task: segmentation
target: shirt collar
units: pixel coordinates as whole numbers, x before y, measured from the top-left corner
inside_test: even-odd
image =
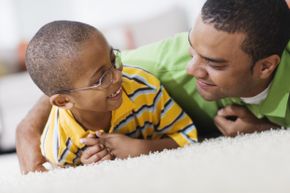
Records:
[[[235,103],[233,104],[247,105],[257,117],[263,117],[264,115],[273,117],[277,117],[284,118],[287,110],[287,105],[289,98],[290,86],[289,81],[290,83],[290,77],[288,74],[290,71],[290,40],[287,46],[282,55],[280,64],[278,66],[271,84],[268,93],[267,97],[259,104],[247,104],[239,98],[229,98],[220,100],[224,106],[225,105]]]
[[[84,130],[84,129],[75,119],[73,115],[70,110],[66,110],[61,108],[57,108],[57,110],[62,118],[60,119],[62,127],[63,128],[68,131],[74,133],[74,135],[70,135],[72,141],[77,147],[82,148],[86,145],[80,143],[80,139],[85,137],[90,133],[95,133],[95,131],[89,130]],[[132,111],[134,107],[134,103],[130,100],[126,93],[124,89],[123,88],[122,95],[122,103],[120,107],[114,111],[112,111],[111,126],[109,132],[110,133],[112,133],[116,123],[118,123],[129,115]]]
[[[241,97],[241,99],[244,103],[249,104],[259,104],[264,100],[266,99],[271,85],[271,83],[270,83],[267,88],[260,93],[255,96],[251,97]]]
[[[75,119],[73,115],[70,110],[66,110],[61,108],[57,108],[57,109],[59,112],[59,117],[62,117],[59,119],[61,127],[63,130],[62,132],[74,133],[74,135],[67,134],[70,138],[73,143],[74,144],[79,148],[83,148],[85,145],[81,143],[80,144],[80,139],[83,138],[84,138],[90,133],[94,133],[94,131],[88,130],[87,131],[83,129],[83,128]]]
[[[277,68],[268,96],[261,104],[261,113],[262,111],[266,115],[277,117],[285,117],[285,114],[287,109],[287,105],[289,97],[290,87],[290,77],[288,74],[290,71],[290,41],[289,41],[287,46],[283,53],[282,58],[281,56],[281,61]]]
[[[134,104],[127,95],[125,90],[123,86],[122,95],[122,103],[120,107],[114,111],[112,113],[111,126],[109,132],[112,133],[114,128],[115,128],[116,124],[117,124],[122,120],[123,120],[133,111],[135,106]]]

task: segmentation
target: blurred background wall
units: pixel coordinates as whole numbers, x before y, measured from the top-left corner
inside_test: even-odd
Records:
[[[204,1],[205,0],[121,0],[28,0],[0,0],[0,61],[2,67],[0,73],[9,73],[23,69],[23,51],[27,43],[41,26],[53,20],[75,20],[85,22],[95,26],[105,33],[111,44],[122,49],[128,49],[158,40],[181,31],[187,31],[193,21]]]
[[[39,89],[34,85],[25,71],[24,56],[27,43],[41,26],[49,22],[56,20],[75,20],[88,23],[100,29],[105,35],[110,43],[115,47],[121,49],[132,49],[173,35],[179,32],[188,31],[192,25],[199,11],[205,0],[0,0],[0,153],[15,149],[15,129],[17,125],[24,116],[41,95]]]

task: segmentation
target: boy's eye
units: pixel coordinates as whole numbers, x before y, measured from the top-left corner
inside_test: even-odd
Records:
[[[100,80],[103,75],[110,67],[102,67],[102,68],[99,73],[98,73],[94,79],[93,85],[98,84]]]
[[[97,77],[93,83],[93,85],[94,85],[99,83],[103,73],[102,71]]]
[[[116,59],[116,57],[114,53],[112,53],[111,56],[111,64],[114,66]]]
[[[116,61],[116,57],[114,56],[111,60],[112,65],[114,66]]]

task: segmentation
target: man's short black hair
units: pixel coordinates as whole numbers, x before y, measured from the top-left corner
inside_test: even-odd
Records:
[[[276,54],[281,55],[289,40],[290,36],[290,11],[285,1],[286,0],[207,0],[202,9],[201,16],[204,23],[213,24],[216,29],[230,33],[245,33],[246,37],[240,48],[251,57],[254,62],[271,55]]]
[[[89,25],[83,23],[70,21],[55,21],[42,26],[29,43],[26,53],[26,57],[25,62],[29,73],[32,79],[35,83],[46,95],[50,96],[57,93],[57,91],[71,88],[73,79],[77,76],[82,65],[78,63],[78,55],[81,44],[92,38],[92,34],[98,32],[97,29]]]

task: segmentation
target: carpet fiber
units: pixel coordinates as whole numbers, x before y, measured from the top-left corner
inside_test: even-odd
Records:
[[[279,131],[268,131],[263,133],[241,136],[234,138],[220,138],[208,141],[181,149],[166,151],[145,156],[123,160],[107,161],[97,165],[92,165],[66,169],[57,169],[44,174],[36,173],[31,173],[25,176],[21,176],[18,172],[17,161],[15,156],[10,157],[6,162],[0,161],[0,192],[11,193],[17,192],[38,193],[66,192],[73,193],[79,193],[83,192],[88,193],[94,192],[105,193],[115,192],[122,193],[151,193],[155,192],[174,193],[183,193],[187,192],[202,193],[290,193],[290,130],[281,130]]]

